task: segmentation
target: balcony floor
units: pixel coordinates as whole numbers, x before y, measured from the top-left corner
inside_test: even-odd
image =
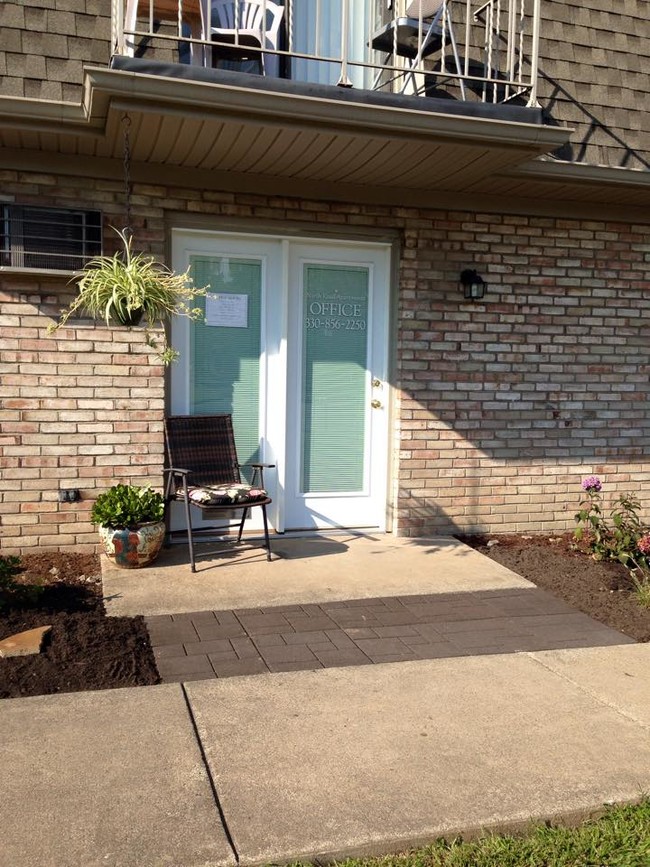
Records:
[[[412,112],[425,112],[529,124],[543,124],[542,108],[528,107],[522,102],[506,104],[456,99],[453,95],[438,87],[433,95],[412,95],[311,83],[302,81],[178,63],[170,63],[142,58],[114,56],[111,63],[112,69],[238,88],[243,88],[263,93],[283,94],[338,101],[344,103],[354,103],[399,109]],[[441,79],[445,77],[442,73],[437,73]]]

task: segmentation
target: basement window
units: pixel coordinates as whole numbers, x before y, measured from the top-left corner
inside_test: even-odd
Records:
[[[102,252],[102,220],[100,211],[44,207],[0,203],[0,267],[8,269],[34,269],[52,271],[75,271],[84,267],[88,261]]]

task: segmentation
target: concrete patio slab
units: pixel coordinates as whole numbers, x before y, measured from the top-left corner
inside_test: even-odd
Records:
[[[561,651],[546,651],[533,654],[539,662],[576,685],[600,701],[650,728],[650,644],[628,644],[609,648],[595,647]]]
[[[526,654],[448,659],[197,682],[186,685],[197,727],[241,864],[384,851],[482,827],[510,827],[537,818],[588,813],[609,801],[634,800],[650,788],[650,744],[646,729]],[[643,647],[650,662],[650,647]]]
[[[234,857],[223,829],[181,687],[171,685],[8,700],[0,702],[0,790],[2,794],[2,841],[0,847],[0,864],[24,867],[131,867],[166,864],[199,867],[234,865]]]
[[[533,586],[526,580],[453,538],[418,539],[396,538],[391,535],[369,536],[341,534],[329,537],[273,538],[271,547],[281,558],[269,564],[262,549],[248,546],[237,548],[203,542],[198,548],[201,552],[196,573],[191,573],[186,546],[177,546],[163,551],[153,566],[138,570],[119,570],[103,557],[102,572],[107,613],[114,616],[143,614],[149,615],[323,602],[385,596],[459,592]]]

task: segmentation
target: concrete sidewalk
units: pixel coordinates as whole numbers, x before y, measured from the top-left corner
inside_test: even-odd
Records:
[[[534,819],[585,815],[612,801],[634,800],[650,790],[650,645],[637,645],[537,590],[526,580],[452,539],[408,540],[351,536],[276,541],[284,559],[270,564],[252,548],[206,557],[192,576],[183,549],[169,550],[155,568],[103,574],[109,613],[147,615],[162,641],[175,640],[183,655],[203,654],[213,678],[139,688],[0,701],[0,788],[3,798],[0,867],[197,867],[247,865],[399,849],[443,835],[522,825]],[[318,619],[322,632],[301,668],[328,664],[326,640],[353,639],[370,664],[271,673],[265,669],[294,664],[264,650],[265,674],[222,678],[212,642],[222,625],[210,611],[231,612],[232,654],[247,641],[255,647],[300,644]],[[391,649],[445,658],[382,660],[388,641]]]
[[[519,825],[535,818],[585,814],[607,802],[635,799],[650,788],[650,646],[627,646],[432,660],[238,678],[124,690],[9,700],[0,703],[2,742],[0,789],[3,793],[2,867],[65,867],[177,865],[185,867],[263,863],[321,856],[386,851],[460,831]]]
[[[648,647],[612,649],[600,676],[592,676],[589,694],[577,684],[602,651],[564,651],[560,676],[554,654],[454,659],[188,684],[187,690],[234,844],[243,863],[258,863],[304,857],[380,852],[460,831],[517,824],[528,820],[591,810],[607,801],[638,797],[650,782]],[[635,679],[623,703],[617,699],[622,680]]]

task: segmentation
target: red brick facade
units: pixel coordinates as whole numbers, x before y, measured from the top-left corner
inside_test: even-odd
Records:
[[[647,388],[650,354],[646,325],[650,322],[649,243],[645,227],[597,222],[312,202],[303,200],[137,185],[133,197],[137,244],[163,257],[170,225],[200,213],[203,228],[229,228],[227,220],[244,218],[257,231],[262,222],[283,231],[292,223],[346,237],[356,232],[393,231],[401,251],[392,338],[394,347],[392,394],[399,459],[394,462],[390,508],[395,531],[406,536],[458,531],[558,531],[572,526],[583,474],[601,474],[611,494],[650,489],[646,444],[650,430]],[[4,553],[36,547],[96,546],[88,510],[96,491],[119,480],[161,484],[165,375],[140,333],[84,322],[48,337],[46,329],[71,292],[62,280],[25,275],[0,275],[2,373],[0,541]],[[106,224],[121,224],[123,204],[122,183],[11,172],[1,172],[4,191],[30,203],[103,208]],[[490,285],[484,302],[465,303],[457,282],[460,270],[475,266]],[[58,503],[59,488],[80,488],[81,503]]]
[[[402,429],[400,531],[420,534],[445,525],[450,529],[530,532],[571,528],[582,474],[594,472],[604,476],[610,494],[647,489],[650,478],[646,444],[650,426],[647,389],[650,354],[645,332],[650,318],[647,265],[649,248],[646,228],[616,224],[491,215],[445,214],[442,219],[434,214],[431,228],[407,231],[402,273],[398,352],[402,398],[400,417]],[[445,279],[467,260],[473,261],[491,285],[483,304],[459,304],[459,291]]]

